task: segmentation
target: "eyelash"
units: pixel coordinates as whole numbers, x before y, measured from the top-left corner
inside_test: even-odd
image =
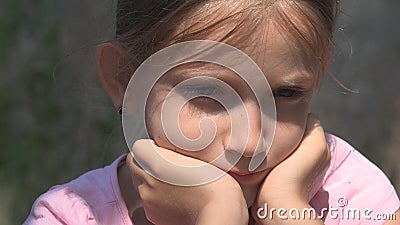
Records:
[[[297,88],[288,87],[284,87],[286,88],[280,88],[274,91],[273,93],[274,97],[279,97],[290,98],[304,95],[304,90],[301,88],[295,87]],[[217,87],[209,87],[205,86],[207,87],[189,88],[185,90],[185,94],[191,94],[195,93],[199,95],[213,96],[214,95],[222,95],[223,93],[224,92]],[[204,90],[206,90],[206,93],[204,93]]]
[[[207,115],[208,114],[212,114],[217,113],[221,110],[223,110],[215,100],[209,98],[216,95],[224,95],[223,91],[218,87],[209,86],[195,87],[191,86],[186,88],[183,90],[185,95],[193,95],[193,94],[209,96],[209,97],[200,96],[193,100],[197,102],[193,102],[190,106],[190,111],[193,113],[199,113],[199,108],[201,112],[202,111],[208,111]],[[299,87],[283,87],[277,89],[273,91],[274,98],[282,98],[288,100],[295,100],[299,98],[299,97],[303,97],[306,91]]]
[[[188,87],[184,89],[184,94],[187,95],[192,95],[192,94],[208,96],[223,95],[223,91],[219,87],[207,86],[204,86],[200,87]]]
[[[191,100],[191,104],[189,104],[190,108],[190,112],[194,115],[199,113],[214,114],[218,113],[224,110],[216,100],[212,99],[212,97],[220,96],[224,95],[224,91],[221,87],[215,86],[209,86],[203,85],[205,86],[192,85],[194,86],[188,86],[182,89],[184,97],[185,96],[201,95]]]
[[[299,97],[304,96],[305,91],[301,88],[295,87],[283,87],[285,88],[280,88],[273,91],[273,94],[276,99],[277,97],[289,99],[291,98],[295,98]]]

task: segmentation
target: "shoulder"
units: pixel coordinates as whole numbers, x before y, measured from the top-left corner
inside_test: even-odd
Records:
[[[38,198],[33,205],[29,216],[24,224],[81,224],[85,225],[92,224],[97,224],[92,213],[91,209],[85,200],[74,192],[71,188],[67,187],[59,187],[51,190],[45,193]]]
[[[344,140],[331,134],[326,134],[326,139],[332,154],[331,162],[323,182],[323,186],[310,203],[317,208],[331,208],[338,209],[338,212],[342,212],[347,213],[346,209],[357,209],[360,213],[360,224],[364,224],[361,221],[366,221],[365,224],[382,224],[385,221],[375,218],[377,214],[392,213],[396,212],[400,205],[399,199],[393,186],[383,172],[376,166]],[[326,224],[338,224],[339,219],[335,220],[326,215]],[[371,209],[370,215],[371,219],[366,218],[362,215],[363,211]],[[350,217],[349,222],[352,222]]]
[[[126,209],[120,193],[117,176],[117,169],[119,164],[123,163],[126,156],[124,155],[115,160],[111,165],[98,169],[90,171],[66,184],[54,186],[47,192],[43,194],[37,199],[33,205],[29,216],[24,224],[115,224],[130,224],[126,219]]]

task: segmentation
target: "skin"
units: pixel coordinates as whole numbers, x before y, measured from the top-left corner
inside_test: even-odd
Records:
[[[319,220],[312,221],[306,220],[302,221],[298,220],[293,221],[287,220],[258,220],[255,212],[266,202],[275,207],[288,207],[309,208],[308,202],[309,196],[316,194],[309,187],[318,183],[329,163],[330,159],[330,153],[325,142],[324,133],[317,118],[313,115],[309,115],[305,135],[302,142],[291,156],[273,169],[262,184],[256,202],[250,207],[254,217],[248,217],[244,197],[239,185],[232,177],[227,174],[214,182],[199,186],[189,187],[182,187],[168,184],[157,180],[147,173],[137,165],[131,154],[127,158],[127,164],[133,175],[132,179],[134,184],[131,188],[135,188],[141,197],[148,220],[158,225],[187,224],[238,224],[292,224],[322,224]],[[134,157],[141,160],[147,168],[152,168],[158,175],[171,173],[165,161],[156,161],[153,156],[148,153],[152,140],[139,140],[134,145],[132,150]],[[179,154],[170,150],[158,147],[157,152],[170,161],[183,165],[194,165],[202,161]],[[178,176],[192,180],[196,175],[173,172]],[[209,167],[217,168],[208,163]],[[299,163],[300,160],[308,163]]]
[[[271,42],[263,46],[263,55],[248,54],[253,58],[258,59],[258,64],[268,61],[262,68],[275,94],[277,113],[277,123],[274,140],[268,156],[256,171],[263,173],[250,183],[241,183],[246,199],[250,205],[254,202],[258,187],[267,173],[293,151],[300,142],[304,133],[312,93],[316,86],[318,79],[315,73],[306,69],[305,66],[296,65],[295,60],[287,60],[288,56],[301,57],[300,53],[292,51],[279,33],[269,34]],[[190,77],[197,76],[196,67],[190,65],[171,71],[153,88],[148,101],[149,114],[147,123],[152,136],[157,145],[209,163],[224,151],[234,151],[238,152],[242,149],[228,149],[227,146],[230,135],[229,115],[213,100],[202,98],[193,100],[183,107],[179,116],[180,128],[185,136],[192,139],[199,137],[200,131],[192,127],[198,127],[200,119],[206,116],[210,116],[214,119],[217,129],[216,137],[208,147],[198,152],[190,152],[177,148],[167,140],[162,128],[161,117],[161,107],[166,96],[176,84],[176,79],[183,80],[187,78],[181,78],[181,74],[186,73]],[[237,75],[220,67],[211,65],[203,65],[201,73],[222,80],[233,87],[242,98],[246,109],[249,114],[250,128],[249,140],[244,151],[243,156],[233,169],[243,173],[248,173],[248,166],[256,147],[260,131],[260,124],[259,107],[255,98],[249,89]],[[294,94],[298,89],[302,89],[302,94]],[[284,97],[286,93],[291,97]]]
[[[248,207],[252,207],[252,212],[264,202],[270,202],[272,206],[281,207],[293,207],[303,208],[310,207],[307,202],[310,192],[310,186],[317,177],[308,175],[313,174],[321,175],[327,166],[329,158],[325,140],[318,139],[322,147],[315,147],[315,152],[297,151],[307,136],[305,132],[309,116],[308,112],[313,92],[317,88],[320,78],[317,71],[316,62],[304,59],[304,53],[298,48],[294,48],[272,25],[266,34],[262,35],[269,39],[265,44],[249,37],[243,46],[252,46],[256,45],[259,51],[253,51],[249,49],[241,49],[257,62],[269,82],[275,98],[277,113],[277,124],[274,139],[268,157],[256,170],[258,174],[249,181],[243,182],[236,180],[238,187],[229,175],[225,178],[230,181],[202,191],[206,194],[208,190],[219,190],[224,193],[225,188],[236,190],[239,186],[242,194],[231,196],[235,203],[245,201]],[[195,138],[199,136],[200,132],[192,127],[198,127],[199,121],[203,116],[210,116],[214,119],[217,129],[216,137],[208,147],[199,152],[188,152],[178,148],[169,142],[162,130],[161,121],[161,106],[166,96],[178,82],[197,75],[199,70],[210,76],[220,79],[232,86],[244,101],[246,109],[249,113],[250,129],[249,139],[242,157],[233,170],[243,173],[248,173],[248,166],[255,149],[260,132],[259,108],[255,98],[249,89],[237,75],[223,68],[213,65],[186,65],[170,71],[154,86],[148,101],[149,110],[146,111],[147,125],[156,145],[164,149],[175,152],[183,156],[187,156],[187,160],[196,159],[206,162],[210,162],[224,151],[239,151],[239,149],[227,149],[227,144],[230,134],[229,117],[215,101],[208,99],[199,99],[193,100],[184,106],[179,115],[179,120],[183,134],[189,138]],[[135,68],[127,66],[128,57],[125,51],[116,43],[106,43],[98,47],[96,59],[99,74],[103,85],[112,99],[116,108],[120,107],[127,83]],[[140,171],[140,168],[134,166],[128,157],[126,166],[121,167],[118,172],[118,177],[122,194],[132,217],[138,218],[138,224],[144,224],[149,223],[143,210],[136,210],[142,207],[137,200],[147,196],[148,203],[156,200],[143,193],[149,193],[149,187],[157,187],[159,191],[167,188]],[[197,217],[205,225],[210,221],[202,221],[201,218],[220,218],[209,214],[219,209],[219,204],[187,205],[192,210],[198,212]],[[227,211],[227,215],[237,215],[241,218],[246,216],[247,211],[239,207],[235,213]],[[293,176],[293,171],[299,171],[297,183],[288,183]],[[299,221],[275,221],[267,223],[272,224],[279,222],[287,224],[295,223],[300,225]],[[218,36],[211,33],[204,39],[213,40],[218,40]],[[171,209],[167,216],[175,212],[172,205],[165,205],[165,209]],[[321,224],[321,221],[305,221],[305,224]],[[166,218],[152,218],[152,221],[165,221]],[[399,221],[388,221],[384,224],[399,224]],[[151,214],[151,207],[144,207],[147,214]],[[276,187],[294,187],[282,191]],[[250,223],[265,223],[268,221],[250,221]],[[194,218],[183,218],[191,222]],[[315,156],[313,160],[308,160],[310,156]],[[239,224],[248,224],[246,220]],[[274,193],[267,196],[264,193]],[[161,213],[154,213],[155,217]],[[143,183],[152,185],[139,185]],[[283,201],[288,205],[282,205]],[[170,221],[172,225],[176,221]],[[324,163],[320,164],[321,158]]]

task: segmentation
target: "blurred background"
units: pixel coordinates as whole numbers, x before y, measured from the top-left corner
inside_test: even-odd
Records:
[[[120,118],[101,87],[94,66],[94,54],[97,44],[113,37],[114,28],[113,23],[115,3],[111,0],[1,0],[0,5],[0,224],[21,224],[28,214],[35,199],[53,185],[68,182],[86,171],[109,164],[115,158],[127,150],[123,137]],[[326,130],[345,139],[383,170],[389,177],[400,193],[400,31],[397,24],[400,20],[400,0],[377,0],[367,1],[347,0],[342,3],[342,13],[336,38],[338,45],[337,55],[330,70],[341,83],[358,94],[347,91],[328,75],[324,78],[321,90],[315,96],[313,111],[319,115]]]

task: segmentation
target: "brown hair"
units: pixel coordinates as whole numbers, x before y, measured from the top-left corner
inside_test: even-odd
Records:
[[[228,0],[123,0],[118,0],[116,22],[116,40],[124,46],[132,58],[132,63],[135,68],[149,56],[161,48],[174,43],[198,38],[203,34],[209,32],[222,32],[219,41],[224,41],[243,31],[254,30],[258,29],[263,19],[268,19],[278,26],[281,33],[290,41],[294,41],[305,50],[308,57],[318,60],[320,76],[324,73],[331,60],[333,40],[332,40],[338,9],[338,0],[250,0],[244,1]],[[232,21],[231,18],[236,18],[234,27],[227,31],[219,28]],[[235,39],[238,44],[241,35],[236,35]],[[228,3],[231,7],[226,7]]]

